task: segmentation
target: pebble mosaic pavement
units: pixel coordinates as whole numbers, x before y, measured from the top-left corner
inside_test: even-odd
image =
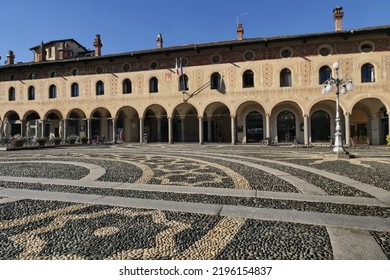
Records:
[[[78,146],[49,149],[11,151],[0,151],[0,260],[36,259],[88,259],[93,260],[116,259],[146,259],[245,260],[266,259],[291,260],[370,259],[390,259],[390,148],[380,147],[353,150],[357,158],[347,159],[331,157],[327,148],[307,148],[213,145],[120,145],[108,146]]]

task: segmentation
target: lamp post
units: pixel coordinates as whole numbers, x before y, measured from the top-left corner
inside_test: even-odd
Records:
[[[338,73],[341,65],[336,61],[333,65],[336,74],[335,78],[331,77],[326,81],[325,80],[324,86],[321,92],[325,95],[330,92],[334,87],[336,90],[336,114],[335,141],[333,151],[337,153],[345,152],[344,148],[342,144],[342,139],[340,119],[339,97],[340,91],[340,85],[342,88],[341,93],[345,94],[349,91],[353,90],[353,84],[351,79],[343,78],[345,79],[340,79]]]

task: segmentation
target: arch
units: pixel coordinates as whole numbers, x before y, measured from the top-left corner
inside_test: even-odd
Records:
[[[183,74],[179,76],[179,80],[178,89],[180,91],[185,91],[189,90],[188,82],[189,80],[188,76],[185,74]]]
[[[281,70],[280,75],[280,87],[291,87],[292,85],[292,73],[290,69],[286,68],[285,68]]]
[[[386,135],[389,134],[389,117],[387,113],[386,105],[378,98],[370,98],[364,98],[355,103],[352,109],[350,117],[350,132],[351,138],[355,140],[359,144],[373,144],[377,145],[386,143]]]
[[[71,97],[78,97],[79,95],[79,84],[75,82],[76,83],[72,83],[71,88]]]
[[[156,77],[152,77],[149,81],[149,92],[152,93],[158,93],[159,91],[159,83],[157,78]]]
[[[365,63],[361,68],[361,82],[364,83],[368,83],[375,82],[375,70],[374,65],[373,65],[370,63]]]
[[[16,91],[14,87],[10,87],[8,91],[8,101],[15,101],[16,99]]]
[[[56,85],[52,84],[54,85],[50,85],[49,89],[49,93],[48,95],[49,99],[53,99],[57,97],[57,89]]]
[[[104,82],[100,80],[96,83],[96,95],[104,95],[105,91],[104,84]]]
[[[311,116],[311,121],[310,126],[311,124],[311,141],[314,142],[328,142],[332,134],[331,129],[331,119],[329,115],[326,111],[322,110],[316,110]]]
[[[118,137],[122,134],[122,141],[129,142],[140,142],[139,123],[139,115],[137,111],[132,107],[128,106],[124,106],[117,111],[116,116],[116,130],[117,128],[116,134]]]
[[[45,114],[44,119],[44,136],[48,138],[59,137],[60,135],[59,131],[60,127],[60,121],[61,123],[63,117],[62,116],[61,112],[57,110],[50,110]]]
[[[8,133],[7,131],[8,136],[13,136],[18,134],[21,135],[22,133],[22,122],[20,119],[19,114],[15,111],[12,110],[7,112],[6,113],[4,116],[4,121],[7,119],[9,123],[10,127]],[[6,133],[4,131],[4,135],[7,137]]]
[[[246,101],[239,106],[236,112],[237,120],[237,141],[243,143],[253,142],[258,141],[261,136],[262,140],[265,136],[265,125],[266,127],[265,118],[265,111],[262,105],[255,101]]]
[[[99,107],[92,111],[91,116],[90,114],[91,125],[91,129],[92,137],[96,137],[98,136],[103,140],[113,140],[112,138],[112,134],[113,126],[111,114],[107,109],[103,107]]]
[[[122,85],[122,93],[124,94],[128,94],[132,93],[132,83],[130,79],[127,78],[123,80]]]
[[[35,87],[33,86],[29,86],[28,91],[28,100],[35,100]]]
[[[289,110],[285,110],[277,115],[277,131],[278,141],[283,142],[289,142],[293,141],[296,136],[296,118],[294,114],[290,111]]]
[[[68,136],[87,137],[87,133],[86,128],[88,127],[87,120],[85,113],[80,109],[75,108],[68,112],[68,114],[65,120],[65,128],[66,128],[64,136],[66,139]]]
[[[221,74],[217,72],[215,72],[211,75],[210,80],[210,88],[215,90],[219,90],[221,88],[222,78]]]
[[[254,87],[254,72],[251,70],[247,70],[243,73],[242,80],[242,87],[245,88],[250,88]]]
[[[168,122],[167,113],[165,109],[160,105],[155,104],[150,106],[145,110],[144,115],[144,132],[147,136],[149,142],[168,142]]]
[[[198,112],[196,108],[192,105],[187,103],[182,103],[175,107],[173,114],[172,122],[173,134],[173,142],[195,142],[199,141],[199,129]]]
[[[220,102],[215,102],[210,104],[206,107],[204,112],[204,116],[207,120],[207,125],[203,125],[204,133],[203,133],[205,141],[210,142],[231,142],[231,122],[230,118],[231,114],[229,108],[224,104]]]
[[[332,73],[332,69],[327,65],[323,66],[319,69],[319,83],[320,85],[324,84],[327,80],[331,78]]]

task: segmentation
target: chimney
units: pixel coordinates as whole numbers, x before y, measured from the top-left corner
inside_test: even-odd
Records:
[[[38,53],[38,61],[41,62],[46,60],[46,52],[45,50],[43,41],[42,41],[39,48]]]
[[[344,15],[343,8],[341,7],[336,7],[333,11],[333,18],[335,22],[335,31],[342,31],[342,19]]]
[[[10,50],[8,53],[7,58],[7,65],[11,65],[14,64],[14,60],[15,56],[13,52],[13,51]]]
[[[237,40],[243,40],[244,29],[242,23],[238,23],[237,28]]]
[[[163,41],[162,34],[160,33],[158,33],[156,43],[157,41],[157,48],[163,48]]]
[[[101,35],[97,34],[93,45],[94,45],[95,49],[95,56],[101,56],[101,49],[103,45],[101,41],[100,36]]]

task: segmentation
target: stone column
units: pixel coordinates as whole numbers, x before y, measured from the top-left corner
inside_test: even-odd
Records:
[[[173,135],[172,122],[172,118],[169,117],[168,120],[168,143],[171,144],[173,143]]]
[[[162,120],[161,116],[158,116],[157,119],[157,141],[160,142],[161,142],[161,120]]]
[[[212,130],[211,123],[212,125],[211,119],[212,119],[211,117],[207,117],[208,133],[208,142],[210,143],[212,140]]]
[[[116,139],[117,123],[116,118],[112,118],[112,128],[113,132],[112,130],[113,143],[117,143]]]
[[[271,134],[270,130],[271,132],[270,125],[270,120],[271,114],[267,113],[265,114],[266,118],[266,136],[264,137],[269,138]]]
[[[351,144],[350,138],[351,140],[350,131],[350,117],[351,113],[347,112],[345,114],[345,140],[346,146],[350,146]]]
[[[304,117],[304,145],[307,146],[310,144],[309,141],[309,128],[308,123],[309,115],[305,114]]]
[[[180,119],[181,121],[181,142],[185,142],[185,117]]]
[[[231,144],[234,145],[236,144],[236,129],[235,116],[232,115],[231,118]]]
[[[91,143],[92,138],[91,127],[91,119],[89,118],[87,118],[87,133],[88,143]]]
[[[139,118],[139,127],[140,139],[140,143],[143,143],[144,142],[143,138],[144,130],[144,122],[143,118]]]
[[[64,137],[63,135],[65,142],[67,138],[67,121],[65,118],[63,121],[63,129]]]
[[[203,135],[203,119],[202,117],[198,117],[199,125],[199,144],[202,145],[204,144]]]

